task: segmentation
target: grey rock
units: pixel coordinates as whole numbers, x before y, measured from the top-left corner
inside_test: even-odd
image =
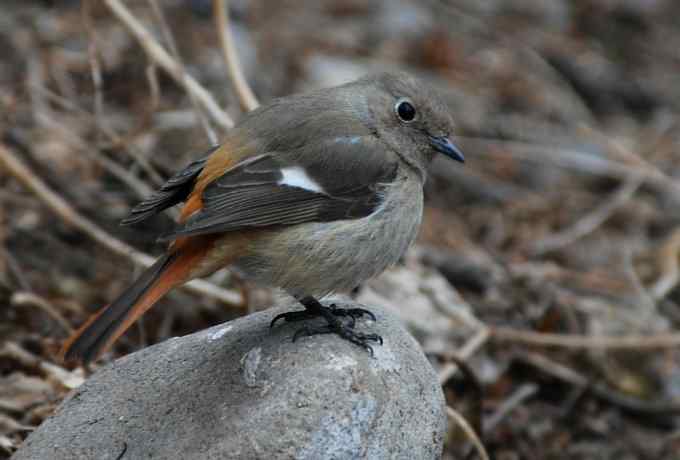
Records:
[[[435,374],[418,345],[395,318],[376,308],[377,321],[357,320],[357,330],[382,334],[384,346],[374,346],[374,355],[334,335],[304,337],[293,343],[290,338],[301,324],[282,323],[270,331],[269,323],[275,314],[292,308],[266,310],[185,337],[172,339],[124,357],[100,369],[80,387],[26,441],[13,459],[138,459],[142,458],[259,459],[432,459],[440,457],[446,425],[443,395]]]

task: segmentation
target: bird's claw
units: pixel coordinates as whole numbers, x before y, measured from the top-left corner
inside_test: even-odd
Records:
[[[383,343],[383,340],[381,336],[373,333],[365,334],[357,332],[350,326],[339,323],[333,324],[329,324],[324,326],[314,327],[304,327],[297,330],[293,336],[293,343],[300,337],[334,333],[347,340],[363,348],[372,356],[374,354],[372,346],[366,342],[373,341],[379,343],[382,347]]]
[[[354,328],[356,319],[367,315],[372,321],[376,321],[375,315],[369,310],[361,308],[349,308],[347,309],[339,308],[334,304],[332,304],[328,307],[322,307],[334,316],[339,317],[346,317],[350,318],[351,322],[349,325],[350,328]],[[307,310],[300,311],[294,311],[282,313],[275,316],[270,323],[270,328],[274,327],[275,323],[282,319],[287,322],[297,322],[324,316],[323,311]]]
[[[376,318],[374,314],[370,311],[366,309],[362,308],[351,308],[345,309],[339,308],[334,304],[330,304],[329,308],[335,316],[346,316],[351,318],[354,320],[363,316],[368,316],[371,320],[375,322]]]
[[[296,322],[315,318],[322,317],[327,321],[327,325],[310,327],[306,326],[297,330],[293,337],[293,342],[303,336],[311,336],[321,334],[328,334],[333,333],[363,348],[371,355],[373,355],[373,348],[367,342],[376,342],[382,345],[383,343],[382,337],[376,334],[365,334],[354,331],[356,319],[365,316],[369,317],[371,320],[376,321],[375,315],[367,309],[359,308],[338,308],[335,304],[325,307],[316,302],[316,305],[306,305],[306,310],[282,313],[275,316],[270,323],[270,328],[274,326],[278,320],[282,319],[288,322]],[[338,318],[349,318],[346,324]]]
[[[294,322],[306,320],[315,318],[321,316],[321,313],[312,312],[308,310],[304,310],[300,311],[294,311],[282,313],[275,316],[270,323],[270,328],[273,328],[275,324],[278,320],[282,319],[287,322]]]

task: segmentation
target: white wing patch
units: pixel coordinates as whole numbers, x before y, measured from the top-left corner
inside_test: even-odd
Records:
[[[324,193],[323,187],[307,175],[303,168],[295,166],[297,167],[282,168],[281,172],[283,176],[277,183],[279,185],[285,185],[300,188],[319,193]]]

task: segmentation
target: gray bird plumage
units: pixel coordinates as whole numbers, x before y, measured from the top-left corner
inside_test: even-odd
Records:
[[[428,86],[405,74],[381,74],[338,87],[280,99],[251,113],[232,135],[257,143],[260,155],[244,160],[209,185],[204,192],[204,208],[168,237],[254,228],[269,228],[249,244],[244,255],[232,263],[248,278],[263,284],[277,286],[297,297],[318,296],[350,290],[398,261],[416,237],[423,210],[423,191],[427,165],[436,153],[430,139],[449,136],[454,125],[448,111]],[[281,170],[298,168],[319,187],[316,191],[281,184]],[[407,98],[417,110],[417,119],[404,124],[395,113],[395,102]],[[212,256],[214,263],[204,265],[201,275],[220,267],[222,258],[229,255],[218,248]]]
[[[438,152],[462,162],[463,155],[450,140],[454,122],[440,98],[428,86],[406,74],[381,74],[333,88],[274,100],[247,115],[208,156],[192,163],[169,179],[155,194],[135,207],[122,224],[136,224],[179,202],[186,201],[178,225],[160,239],[172,242],[166,255],[108,307],[96,314],[68,341],[64,349],[65,357],[94,358],[171,288],[196,277],[202,277],[231,264],[252,280],[284,289],[303,303],[305,311],[279,315],[290,322],[321,315],[329,324],[319,329],[303,328],[306,334],[332,332],[370,350],[366,342],[380,338],[371,334],[363,335],[353,330],[353,321],[344,324],[339,318],[371,313],[365,310],[343,311],[322,306],[316,298],[335,292],[348,291],[398,261],[416,237],[423,211],[423,192],[427,165]]]

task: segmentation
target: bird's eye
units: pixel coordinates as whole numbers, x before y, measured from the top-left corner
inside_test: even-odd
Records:
[[[404,122],[409,122],[413,121],[416,117],[416,109],[410,101],[406,99],[400,99],[395,106],[395,111],[399,119]]]

